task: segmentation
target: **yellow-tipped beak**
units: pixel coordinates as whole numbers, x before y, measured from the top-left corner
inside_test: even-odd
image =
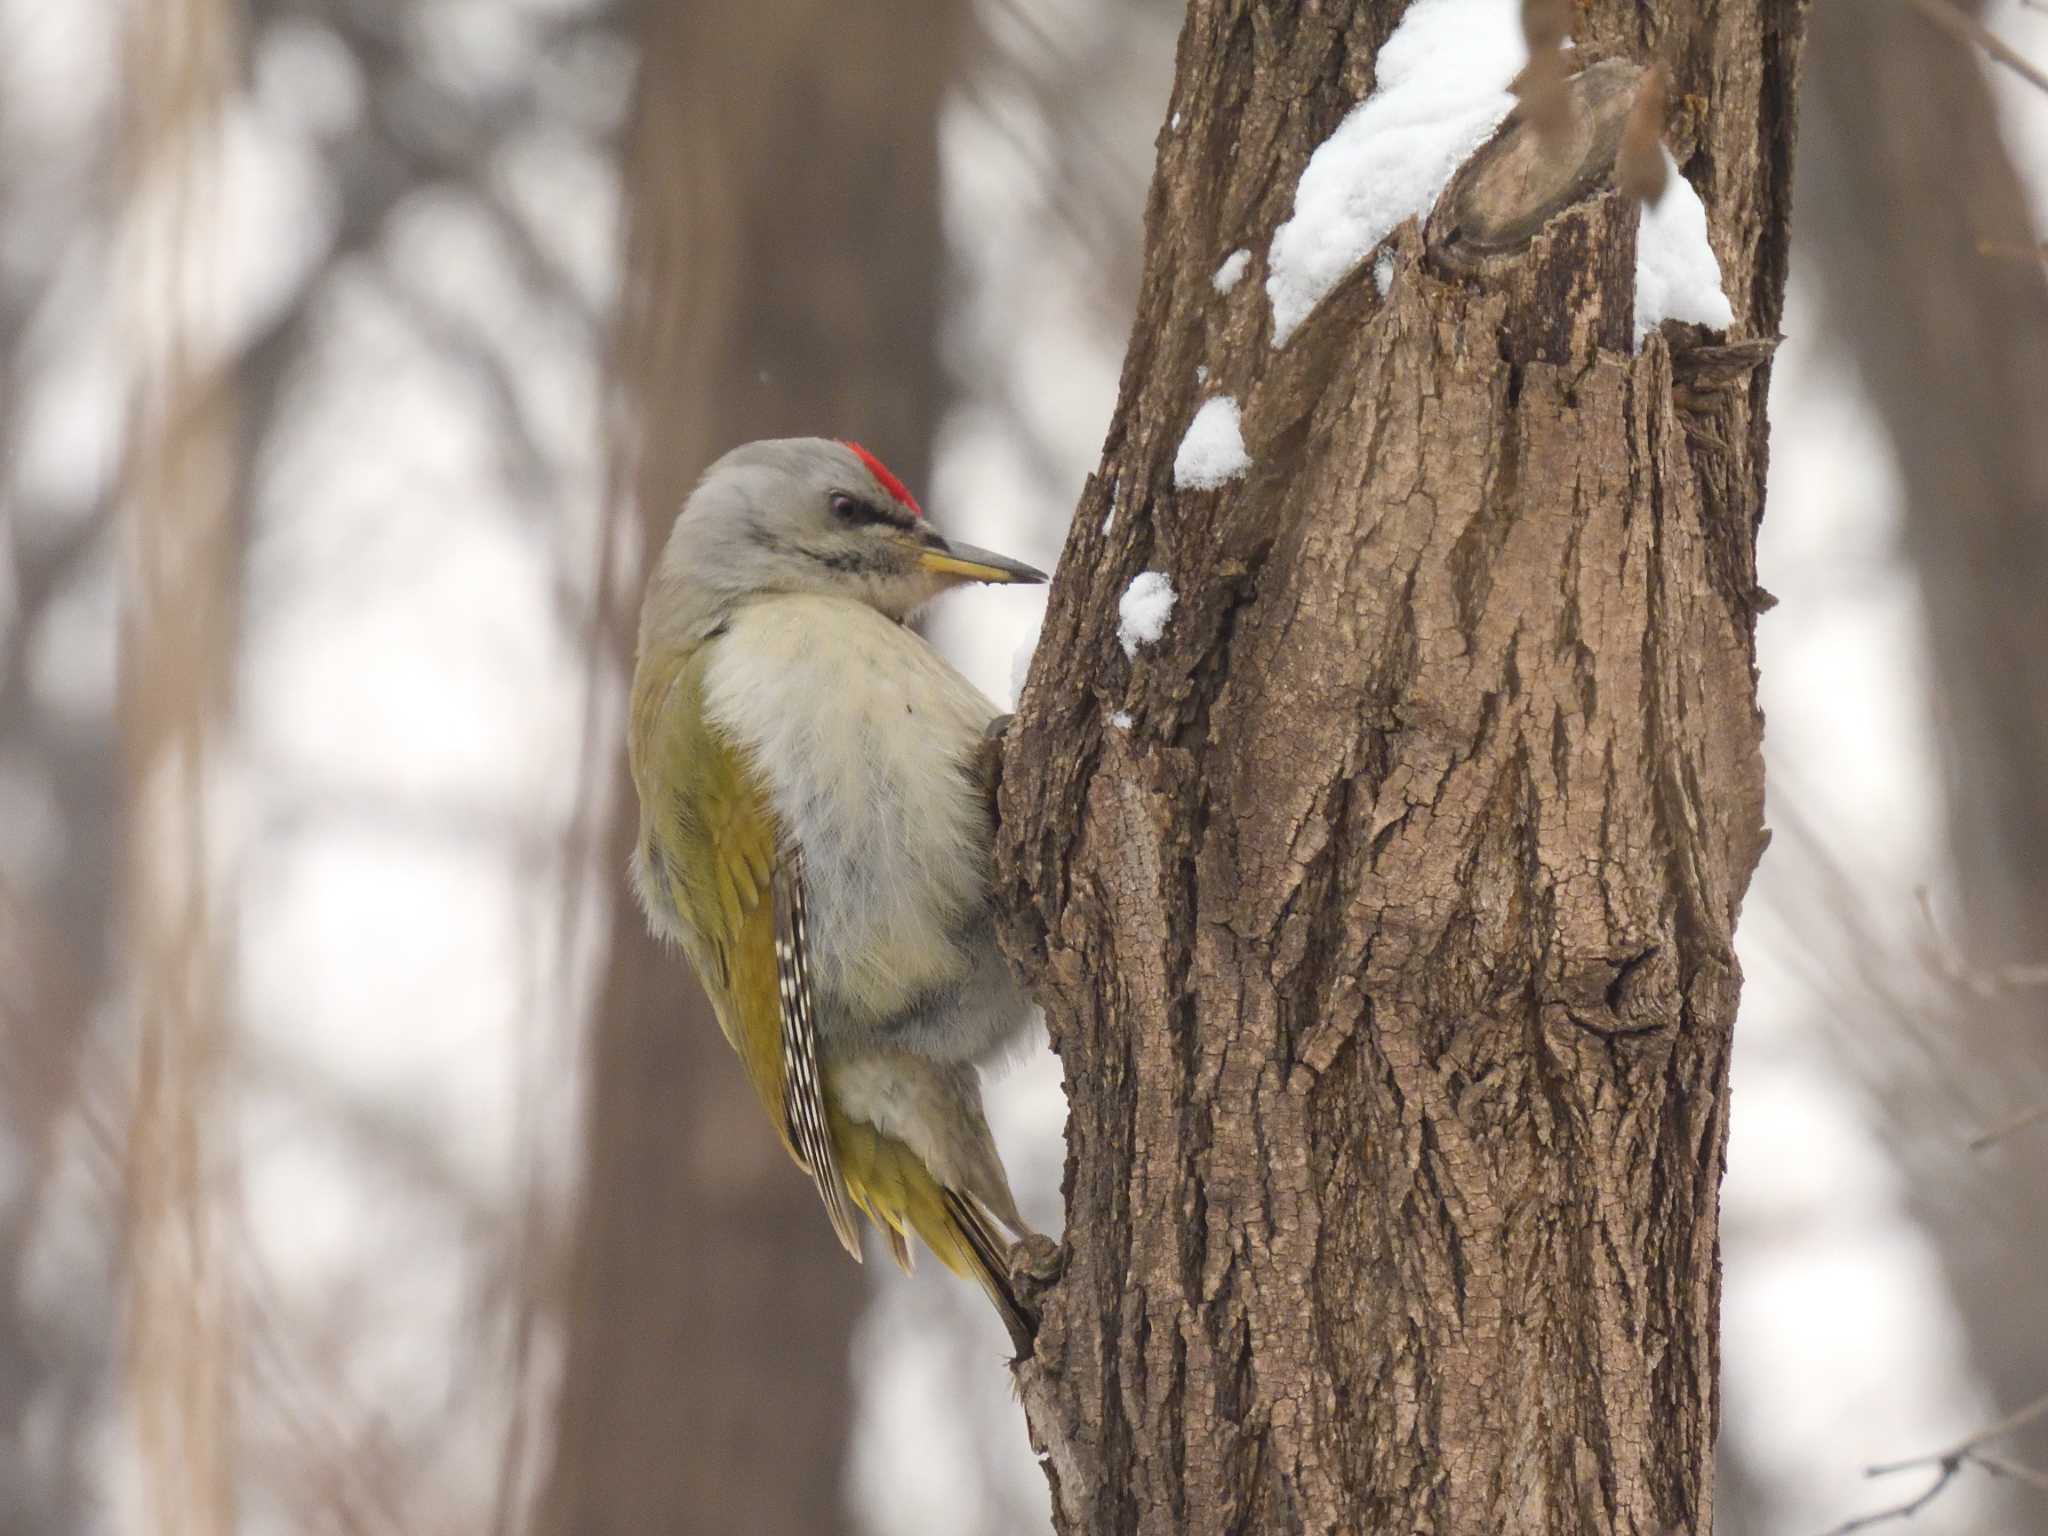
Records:
[[[1031,566],[984,549],[944,540],[933,534],[927,534],[928,547],[918,556],[920,566],[926,571],[959,579],[1002,584],[1033,584],[1048,581],[1046,574]]]

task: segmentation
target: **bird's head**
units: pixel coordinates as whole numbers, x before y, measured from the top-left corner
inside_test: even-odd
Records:
[[[874,456],[856,444],[817,438],[758,440],[730,451],[711,465],[686,503],[664,550],[657,580],[733,597],[762,593],[822,593],[853,597],[899,620],[945,588],[964,582],[1037,583],[1047,578],[1035,568],[989,551],[946,539],[929,526],[912,494]]]

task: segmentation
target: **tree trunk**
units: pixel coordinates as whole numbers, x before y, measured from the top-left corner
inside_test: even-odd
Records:
[[[125,1208],[124,1404],[148,1526],[169,1536],[231,1536],[236,1521],[236,1307],[223,1260],[218,1119],[228,975],[211,868],[217,850],[210,790],[230,688],[230,631],[239,609],[241,544],[234,538],[237,455],[232,362],[210,354],[190,279],[213,266],[204,212],[225,177],[212,126],[228,99],[240,50],[239,17],[222,0],[185,0],[142,13],[132,36],[128,206],[142,205],[142,187],[161,191],[157,218],[142,218],[131,313],[161,319],[140,349],[125,497],[119,700],[124,786],[122,923],[135,1016],[135,1075],[121,1192]]]
[[[2048,804],[2039,784],[2048,753],[2048,606],[2040,598],[2048,559],[2048,444],[2035,409],[2048,395],[2048,279],[1979,55],[1905,6],[1824,8],[1814,32],[1811,152],[1800,213],[1830,279],[1820,291],[1822,313],[1858,365],[1895,450],[1904,492],[1904,549],[1921,583],[1947,788],[1947,831],[1958,887],[1962,946],[1982,965],[2048,962]],[[2048,1384],[2048,1340],[2040,1326],[2039,1267],[2048,1254],[2048,1212],[2038,1194],[2048,1176],[2048,1128],[2009,1136],[1994,1157],[1956,1158],[1958,1136],[2038,1104],[2048,1067],[2040,991],[1984,996],[1959,988],[1951,1010],[1926,1032],[1945,1046],[1935,1070],[1977,1104],[1981,1126],[1957,1125],[1951,1096],[1926,1093],[1926,1058],[1915,1048],[1888,1089],[1892,1116],[1916,1134],[1900,1139],[1920,1217],[1936,1238],[1976,1366],[2001,1409],[2028,1402]],[[1999,1481],[1979,1495],[2007,1507],[2010,1529],[2038,1517],[2038,1494]],[[2017,1458],[2037,1465],[2048,1452],[2048,1425],[2034,1425],[2008,1444]]]
[[[1263,260],[1309,153],[1371,87],[1371,60],[1399,17],[1393,5],[1259,7],[1194,0],[1149,207],[1146,273],[1116,416],[1065,553],[1002,777],[999,867],[1008,945],[1044,1001],[1070,1099],[1067,1265],[1019,1382],[1065,1532],[1705,1532],[1717,1411],[1718,1202],[1738,975],[1732,931],[1764,834],[1753,664],[1754,532],[1763,497],[1766,369],[1749,350],[1671,326],[1630,355],[1635,206],[1600,192],[1473,277],[1452,277],[1406,228],[1385,298],[1365,263],[1276,351]],[[1679,108],[1666,138],[1706,205],[1740,340],[1774,337],[1783,287],[1799,8],[1741,0],[1663,24],[1615,0],[1576,14],[1577,60],[1663,61]],[[1171,461],[1201,396],[1241,401],[1252,472],[1215,493],[1174,489]],[[1166,571],[1179,597],[1164,635],[1128,661],[1117,639],[1119,594],[1141,570]],[[1210,276],[1235,247],[1254,252],[1250,278],[1219,297]]]
[[[617,461],[641,556],[657,551],[696,474],[724,449],[756,436],[819,432],[862,438],[917,478],[939,406],[936,321],[944,248],[938,209],[937,113],[950,66],[956,7],[892,0],[850,28],[826,0],[768,6],[650,5],[626,173],[630,218],[617,368],[622,405]],[[780,1151],[681,956],[655,946],[623,891],[636,811],[619,750],[603,867],[614,872],[610,952],[595,1018],[584,1188],[570,1276],[568,1349],[554,1457],[538,1528],[564,1536],[713,1530],[812,1536],[841,1527],[850,1332],[865,1296],[860,1272],[840,1255],[812,1188]],[[613,579],[606,616],[611,653],[630,669],[640,585],[636,570]]]

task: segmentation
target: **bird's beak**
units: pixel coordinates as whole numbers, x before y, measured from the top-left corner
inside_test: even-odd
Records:
[[[954,579],[1006,584],[1033,584],[1047,582],[1046,574],[1031,566],[984,549],[944,539],[935,533],[926,532],[925,546],[917,558],[922,570]]]

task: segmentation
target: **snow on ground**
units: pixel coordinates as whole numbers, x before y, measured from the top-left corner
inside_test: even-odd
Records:
[[[1119,710],[1112,713],[1110,720],[1112,726],[1119,730],[1128,731],[1132,725],[1132,717],[1127,711]]]
[[[1315,150],[1297,186],[1293,216],[1274,233],[1265,287],[1274,309],[1273,347],[1283,346],[1317,303],[1405,219],[1425,215],[1456,168],[1484,142],[1515,104],[1507,87],[1528,59],[1515,0],[1415,0],[1376,58],[1376,90]]]
[[[1230,396],[1218,396],[1204,403],[1196,412],[1177,451],[1172,472],[1176,489],[1213,490],[1243,475],[1252,463],[1243,442],[1240,409]]]
[[[1733,311],[1725,293],[1718,261],[1709,241],[1706,212],[1697,194],[1666,149],[1667,189],[1658,204],[1643,207],[1639,229],[1635,297],[1635,340],[1637,345],[1664,320],[1671,319],[1725,329],[1733,324]]]
[[[1212,278],[1212,285],[1217,293],[1226,295],[1233,291],[1244,275],[1251,259],[1249,250],[1240,249],[1231,253],[1218,268]]]
[[[1176,601],[1176,594],[1167,574],[1157,571],[1144,571],[1134,578],[1119,601],[1119,621],[1118,638],[1127,656],[1134,659],[1139,646],[1155,642],[1161,637]]]

